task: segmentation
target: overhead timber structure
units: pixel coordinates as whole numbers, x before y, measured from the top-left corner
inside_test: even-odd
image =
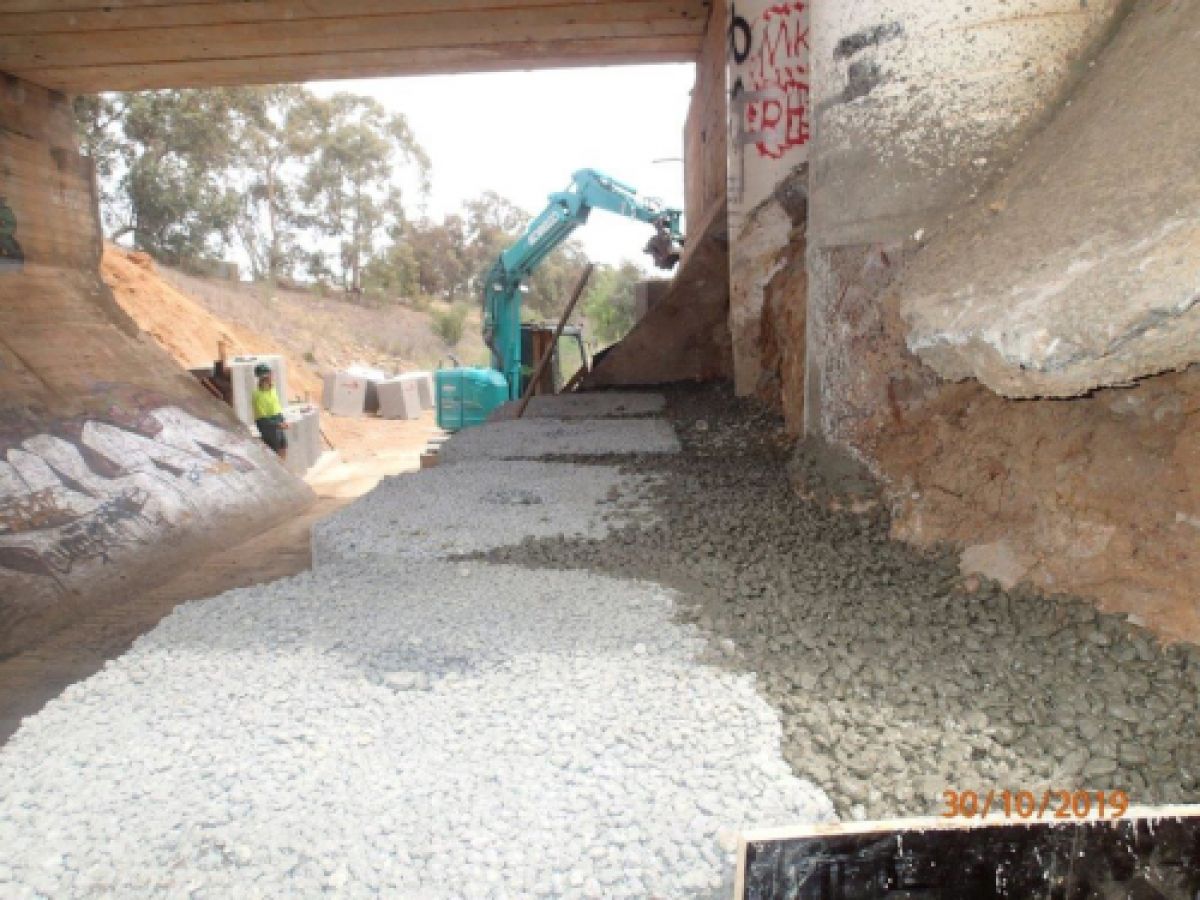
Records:
[[[8,0],[0,3],[0,70],[50,88],[77,93],[117,90],[287,82],[326,79],[596,65],[692,61],[698,57],[711,6],[710,0],[608,0],[604,2],[561,2],[557,0],[267,0],[172,2],[168,0]]]

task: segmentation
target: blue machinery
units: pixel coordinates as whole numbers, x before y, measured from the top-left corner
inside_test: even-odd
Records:
[[[551,194],[546,209],[531,222],[516,243],[501,253],[487,273],[483,287],[483,338],[491,353],[491,368],[458,368],[436,372],[437,416],[439,427],[451,431],[482,423],[495,408],[507,400],[519,399],[521,391],[521,288],[539,264],[585,222],[594,207],[653,225],[656,233],[645,246],[659,268],[670,269],[678,262],[683,237],[680,228],[681,211],[663,206],[659,201],[639,198],[635,189],[592,169],[575,172],[568,190]]]

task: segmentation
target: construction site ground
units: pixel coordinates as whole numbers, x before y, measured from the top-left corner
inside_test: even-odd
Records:
[[[394,478],[315,525],[311,571],[185,604],[94,677],[61,693],[0,749],[0,842],[10,850],[0,883],[52,895],[97,890],[131,896],[181,888],[202,896],[335,892],[341,895],[727,897],[736,835],[745,827],[936,813],[945,789],[1121,787],[1139,804],[1195,802],[1200,796],[1200,736],[1193,713],[1200,696],[1200,651],[1187,645],[1161,646],[1150,633],[1070,597],[1051,597],[960,575],[953,553],[923,554],[889,540],[885,513],[838,495],[856,476],[787,437],[778,421],[719,388],[668,390],[665,411],[642,417],[536,418],[478,428],[434,469]]]

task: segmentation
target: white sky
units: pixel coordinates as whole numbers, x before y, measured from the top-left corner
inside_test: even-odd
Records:
[[[433,184],[427,213],[437,219],[487,190],[494,190],[535,216],[544,206],[548,192],[564,189],[575,170],[594,167],[674,207],[683,208],[682,132],[695,72],[692,64],[677,64],[324,82],[308,85],[323,97],[340,90],[371,95],[391,110],[405,114],[415,135],[431,159]],[[651,269],[651,262],[640,251],[652,233],[647,226],[598,210],[575,234],[593,260],[614,265],[627,258]],[[416,196],[409,195],[409,210],[415,214]]]

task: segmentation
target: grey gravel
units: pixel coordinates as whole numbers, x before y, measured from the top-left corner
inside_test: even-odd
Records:
[[[663,394],[650,392],[605,391],[552,395],[540,395],[531,398],[523,417],[530,418],[582,419],[646,416],[659,414],[665,409],[666,399]],[[513,401],[498,408],[492,415],[492,419],[497,421],[514,417],[520,401]]]
[[[663,588],[580,573],[534,571],[475,563],[414,563],[403,575],[335,567],[183,606],[101,673],[71,688],[25,724],[0,752],[0,896],[273,896],[536,897],[728,897],[737,829],[830,818],[831,805],[819,791],[793,776],[779,755],[780,719],[755,691],[753,677],[701,664],[705,642],[695,627],[671,624],[672,598]]]
[[[439,451],[439,464],[482,459],[541,459],[558,456],[606,456],[639,454],[673,454],[679,452],[680,445],[670,424],[660,419],[590,419],[565,421],[544,418],[501,421],[459,431]]]
[[[823,449],[794,445],[774,416],[736,400],[724,389],[671,392],[668,411],[685,448],[669,462],[645,455],[629,461],[631,471],[662,473],[654,521],[621,529],[602,540],[544,539],[492,552],[488,558],[534,566],[573,567],[650,578],[677,588],[685,598],[682,619],[699,624],[716,637],[714,662],[757,673],[760,692],[780,711],[784,725],[783,751],[796,773],[823,786],[845,818],[879,818],[941,812],[943,790],[1126,789],[1136,804],[1200,802],[1200,647],[1159,645],[1148,632],[1077,599],[986,583],[973,594],[959,573],[955,553],[925,554],[890,540],[887,514],[836,512],[789,489],[789,475],[829,469]],[[829,485],[847,480],[834,470]],[[871,493],[858,488],[849,500]]]
[[[525,536],[572,535],[582,537],[604,537],[614,526],[649,520],[652,515],[644,498],[657,476],[624,475],[614,466],[499,460],[480,460],[390,477],[365,496],[315,525],[312,536],[314,565],[353,560],[393,563],[437,558],[516,543]]]

